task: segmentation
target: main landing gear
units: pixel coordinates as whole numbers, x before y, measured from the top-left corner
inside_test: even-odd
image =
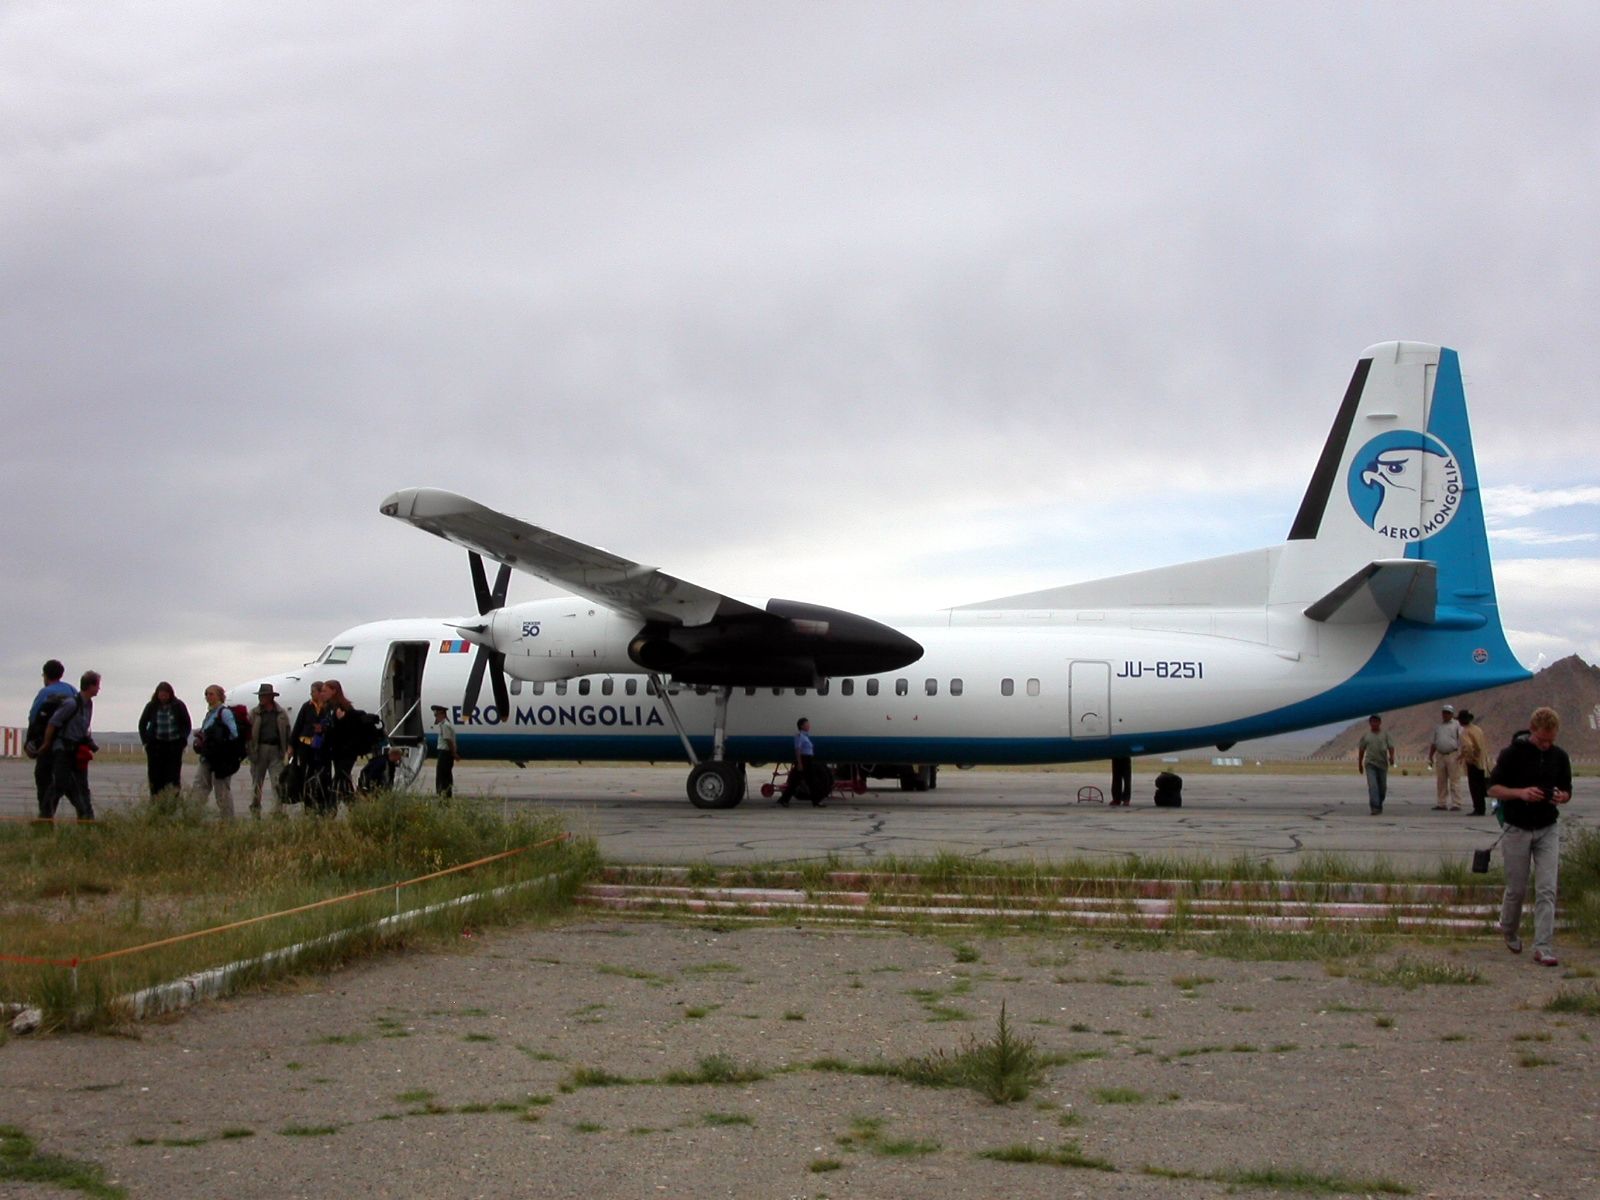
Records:
[[[703,809],[729,809],[738,805],[746,795],[746,773],[744,764],[727,761],[725,757],[727,713],[732,687],[722,686],[715,690],[713,753],[711,759],[703,761],[699,759],[676,713],[665,684],[659,675],[651,674],[652,683],[679,737],[691,766],[687,782],[688,798],[695,807]]]

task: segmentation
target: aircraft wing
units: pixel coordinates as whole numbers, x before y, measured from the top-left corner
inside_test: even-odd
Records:
[[[433,488],[410,488],[394,493],[381,504],[380,511],[464,548],[530,574],[567,591],[645,621],[694,627],[704,625],[718,617],[763,615],[761,609],[603,550],[508,516],[455,493]]]

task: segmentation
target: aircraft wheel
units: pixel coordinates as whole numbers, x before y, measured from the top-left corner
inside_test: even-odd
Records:
[[[688,777],[687,790],[690,801],[695,807],[703,809],[727,809],[737,806],[745,796],[745,770],[743,764],[720,761],[707,761],[699,764],[692,769]]]

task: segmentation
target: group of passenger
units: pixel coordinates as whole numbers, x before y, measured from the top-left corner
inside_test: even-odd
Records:
[[[357,793],[392,787],[401,749],[381,744],[381,725],[349,700],[338,680],[314,681],[308,700],[291,719],[271,684],[261,684],[254,708],[227,705],[226,690],[217,684],[205,688],[206,710],[198,725],[170,682],[160,681],[140,717],[137,730],[146,755],[148,788],[152,797],[182,793],[184,751],[192,746],[199,760],[190,794],[200,801],[215,801],[220,818],[234,819],[233,781],[244,765],[249,764],[251,814],[259,819],[270,784],[271,812],[278,815],[286,803],[304,803],[308,812],[328,816]],[[54,658],[43,665],[43,684],[30,709],[24,752],[34,758],[38,817],[53,821],[62,800],[69,802],[79,820],[94,819],[87,769],[99,748],[91,733],[94,701],[102,680],[94,670],[82,674],[77,689],[64,681],[65,666]],[[356,761],[368,752],[373,756],[362,772],[359,786],[352,777]]]

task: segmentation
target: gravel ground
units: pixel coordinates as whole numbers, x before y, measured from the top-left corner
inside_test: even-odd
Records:
[[[1595,1070],[1600,1020],[1541,1011],[1562,977],[1488,945],[1411,948],[1412,955],[1482,972],[1484,985],[1399,988],[1364,979],[1364,966],[1231,961],[1062,938],[953,939],[882,932],[761,927],[738,930],[583,918],[551,926],[482,933],[453,949],[400,954],[203,1008],[130,1037],[13,1038],[0,1049],[0,1122],[24,1127],[45,1150],[97,1161],[135,1197],[709,1197],[1216,1196],[1225,1184],[1146,1176],[1143,1165],[1202,1172],[1272,1165],[1400,1182],[1422,1196],[1582,1198],[1600,1195],[1600,1081]],[[717,1052],[771,1071],[831,1055],[856,1063],[930,1052],[992,1031],[1003,1000],[1012,1019],[1044,1049],[1086,1056],[1053,1069],[1029,1101],[999,1107],[966,1090],[933,1090],[886,1078],[801,1069],[734,1086],[631,1085],[560,1090],[576,1067],[653,1078]],[[1069,1140],[1118,1171],[986,1161],[975,1152],[1021,1142],[1049,1148]],[[34,1185],[0,1185],[0,1198],[55,1194]],[[1596,956],[1581,952],[1567,965],[1589,970]]]

